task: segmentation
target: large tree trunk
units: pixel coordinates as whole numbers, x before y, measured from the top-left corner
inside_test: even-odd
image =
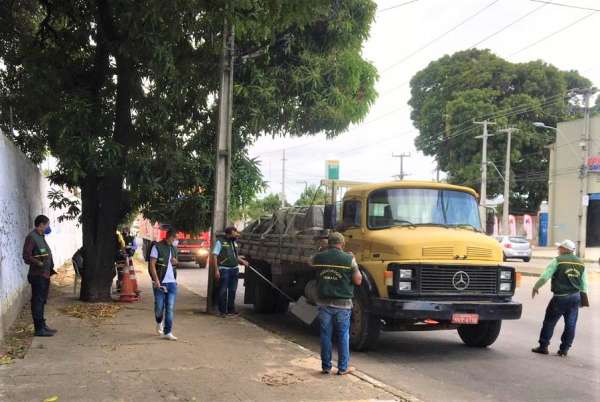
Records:
[[[122,178],[114,176],[101,179],[89,176],[85,180],[85,184],[82,188],[82,211],[84,258],[84,266],[80,296],[81,300],[94,302],[111,300],[111,286],[115,273],[115,258],[117,250],[116,236],[115,234],[120,216],[121,186]]]

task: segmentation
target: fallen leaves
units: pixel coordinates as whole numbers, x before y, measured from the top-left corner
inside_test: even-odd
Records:
[[[59,310],[67,315],[78,318],[93,321],[99,321],[112,318],[121,310],[122,306],[114,303],[75,303]]]
[[[14,360],[10,355],[6,354],[7,355],[0,356],[0,365],[4,365],[11,364],[13,361]]]

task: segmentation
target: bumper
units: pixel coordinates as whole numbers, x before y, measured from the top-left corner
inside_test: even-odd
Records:
[[[508,258],[531,258],[532,253],[531,250],[527,251],[517,251],[508,249],[504,249],[504,255]]]
[[[416,320],[421,320],[430,319],[438,321],[450,321],[454,313],[472,313],[479,314],[480,321],[493,320],[505,320],[518,319],[521,317],[522,309],[521,303],[513,302],[490,302],[478,301],[470,302],[452,301],[453,302],[438,301],[405,300],[383,299],[374,299],[368,311],[384,318]]]

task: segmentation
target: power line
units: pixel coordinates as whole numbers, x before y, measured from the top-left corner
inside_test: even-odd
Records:
[[[551,5],[564,7],[576,9],[587,10],[591,11],[600,12],[600,9],[597,9],[579,6],[572,5],[568,4],[552,2],[551,1],[539,0],[530,0],[530,1],[539,3],[543,3],[547,5]]]
[[[487,36],[470,47],[470,48],[474,48],[482,43],[499,34],[509,28],[536,12],[542,8],[543,8],[548,4],[543,4],[539,6],[520,17],[510,23],[499,30]]]
[[[461,22],[430,41],[403,58],[387,67],[380,72],[383,73],[389,70],[411,58],[434,43],[443,38],[447,35],[460,27],[479,15],[492,6],[500,0],[495,0],[490,3],[475,13],[463,20]]]
[[[577,24],[582,21],[594,15],[597,11],[593,11],[565,26],[556,31],[553,32],[534,42],[516,51],[508,56],[511,57],[528,49],[566,30]]]
[[[387,7],[376,11],[378,12],[376,13],[383,13],[383,12],[398,8],[414,3],[420,0],[411,0],[396,5]]]

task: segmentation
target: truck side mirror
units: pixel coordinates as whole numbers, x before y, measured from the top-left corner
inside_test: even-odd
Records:
[[[333,229],[336,227],[337,221],[337,212],[336,205],[334,204],[327,204],[324,208],[324,215],[323,222],[324,229]]]

